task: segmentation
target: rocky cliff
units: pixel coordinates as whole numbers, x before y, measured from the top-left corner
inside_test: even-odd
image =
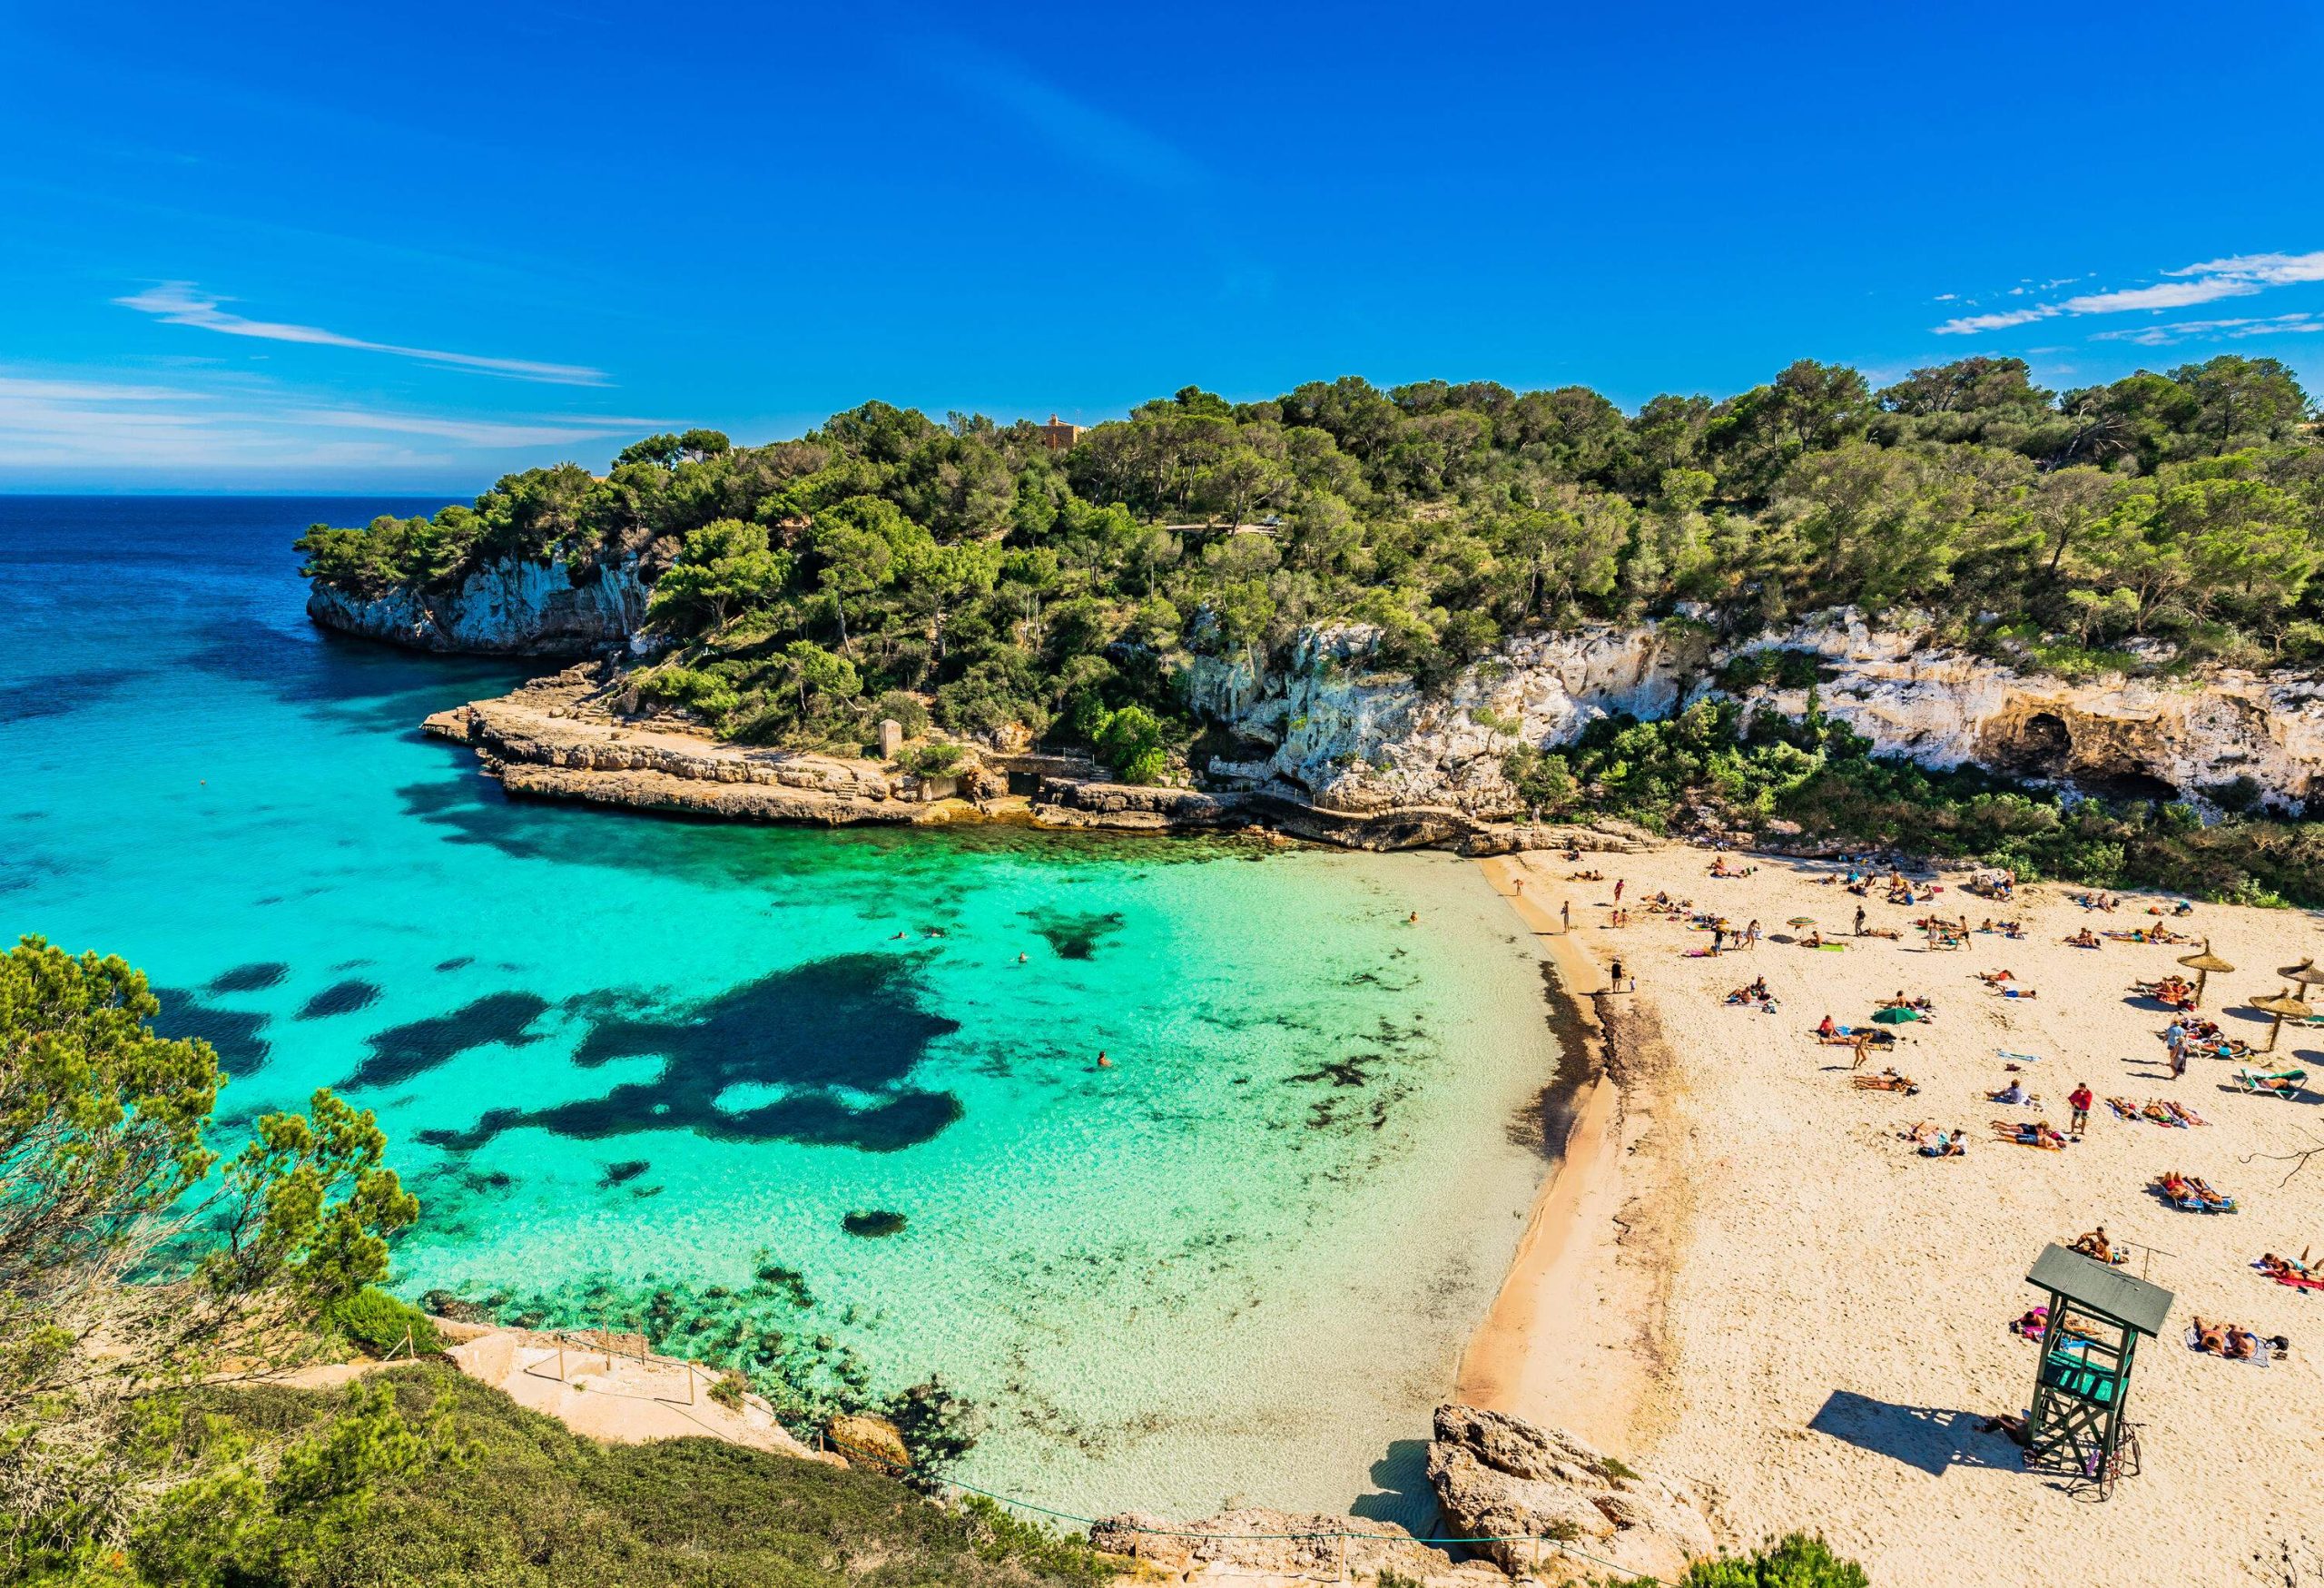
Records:
[[[598,654],[615,647],[641,648],[636,632],[644,616],[647,595],[634,558],[589,567],[506,558],[482,565],[446,589],[399,586],[369,598],[317,582],[311,586],[306,608],[313,621],[329,627],[414,648],[448,653],[570,657]]]
[[[1196,658],[1186,672],[1188,703],[1246,745],[1243,758],[1218,757],[1207,770],[1227,784],[1285,786],[1331,808],[1356,812],[1412,805],[1448,805],[1478,816],[1509,815],[1518,802],[1501,768],[1503,755],[1519,743],[1547,748],[1571,743],[1590,722],[1611,714],[1659,718],[1714,691],[1717,667],[1741,649],[1809,651],[1820,663],[1822,707],[1887,753],[1940,770],[1973,763],[2029,779],[2132,787],[2191,799],[2248,777],[2266,801],[2293,812],[2324,792],[2324,681],[2309,676],[2215,670],[2181,681],[2110,676],[2079,683],[2020,672],[1989,659],[1933,645],[1911,622],[1876,631],[1856,612],[1827,614],[1737,648],[1711,649],[1694,625],[1609,626],[1514,637],[1435,692],[1423,691],[1408,676],[1374,669],[1378,631],[1351,624],[1304,633],[1282,670],[1262,669],[1246,658]],[[1796,715],[1807,709],[1806,691],[1759,686],[1742,697]]]
[[[1549,1584],[1590,1583],[1646,1576],[1674,1583],[1693,1561],[1714,1553],[1717,1540],[1700,1504],[1685,1489],[1593,1450],[1567,1433],[1495,1412],[1449,1404],[1436,1412],[1426,1466],[1440,1506],[1438,1538],[1477,1542],[1447,1547],[1422,1543],[1395,1524],[1347,1517],[1245,1510],[1185,1523],[1134,1513],[1105,1519],[1090,1530],[1096,1548],[1136,1560],[1145,1574],[1191,1582],[1294,1583],[1325,1573],[1343,1580],[1401,1578],[1437,1588],[1484,1588],[1514,1576]]]

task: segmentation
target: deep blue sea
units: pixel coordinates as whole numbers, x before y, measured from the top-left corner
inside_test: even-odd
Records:
[[[1202,1513],[1226,1502],[1397,1512],[1414,1448],[1512,1248],[1542,1162],[1518,1123],[1554,1069],[1533,945],[1472,864],[1451,858],[1006,833],[819,833],[718,827],[507,800],[466,751],[419,734],[425,714],[513,684],[525,665],[425,657],[316,631],[289,544],[308,524],[433,509],[434,498],[0,498],[0,927],[127,957],[162,990],[166,1029],[211,1040],[231,1071],[220,1134],[328,1084],[378,1112],[425,1214],[395,1254],[399,1291],[448,1290],[570,1323],[617,1321],[662,1298],[722,1287],[891,1387],[939,1373],[984,1409],[972,1480],[1066,1509]],[[849,1214],[902,1214],[899,1233],[851,1233]],[[803,1277],[772,1289],[752,1277],[771,1265]]]

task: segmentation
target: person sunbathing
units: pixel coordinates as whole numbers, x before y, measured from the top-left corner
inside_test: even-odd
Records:
[[[1839,1029],[1832,1017],[1827,1012],[1816,1029],[1816,1033],[1819,1040],[1827,1041],[1839,1033]]]
[[[1976,977],[1989,985],[1997,987],[2004,983],[2015,980],[2013,971],[2004,968],[1990,972],[1978,972]]]
[[[2114,1249],[2102,1226],[2078,1237],[2069,1249],[2099,1261],[2112,1263]]]
[[[2259,1261],[2260,1269],[2270,1277],[2282,1281],[2313,1281],[2317,1277],[2302,1263],[2266,1252]]]
[[[1949,1135],[1941,1132],[1931,1149],[1924,1148],[1924,1155],[1939,1158],[1965,1157],[1965,1128],[1957,1127]]]
[[[2063,940],[2064,945],[2088,949],[2098,949],[2101,945],[2101,939],[2085,925],[2080,932]]]
[[[2199,1315],[2191,1318],[2191,1325],[2197,1336],[2199,1350],[2221,1356],[2227,1356],[2227,1326],[2220,1323],[2206,1323]]]
[[[1990,1095],[1990,1100],[2010,1106],[2021,1105],[2026,1101],[2028,1095],[2019,1081],[2012,1080],[2003,1090]]]
[[[2240,1327],[2230,1325],[2226,1330],[2227,1348],[2223,1354],[2230,1360],[2250,1360],[2255,1356],[2259,1343],[2258,1337],[2250,1331]]]
[[[2209,1208],[2215,1210],[2232,1208],[2233,1198],[2211,1188],[2203,1179],[2189,1176],[2185,1182],[2189,1189]]]
[[[2011,921],[2003,923],[2001,927],[2002,935],[2010,940],[2022,940],[2024,935],[2022,923],[2016,921]]]
[[[1809,949],[1821,949],[1825,943],[1820,930],[1811,932],[1808,937],[1800,941],[1800,945]]]

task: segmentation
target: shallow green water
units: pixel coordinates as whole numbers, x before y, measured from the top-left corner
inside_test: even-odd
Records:
[[[0,501],[0,605],[16,645],[0,666],[0,908],[10,929],[125,954],[167,989],[167,1020],[216,1042],[234,1070],[230,1118],[336,1085],[379,1112],[427,1213],[396,1256],[399,1288],[528,1298],[563,1322],[603,1319],[671,1285],[738,1288],[770,1262],[803,1279],[742,1297],[891,1388],[936,1372],[986,1409],[970,1479],[1068,1509],[1204,1511],[1226,1501],[1335,1508],[1384,1487],[1365,1508],[1396,1514],[1427,1415],[1500,1275],[1541,1163],[1521,1128],[1552,1067],[1534,950],[1472,865],[1449,858],[986,834],[821,833],[688,825],[505,801],[467,753],[417,735],[419,717],[514,676],[507,668],[414,657],[318,636],[305,625],[284,544],[308,518],[356,512],[349,504]],[[898,1234],[850,1234],[848,1214],[901,1213]]]

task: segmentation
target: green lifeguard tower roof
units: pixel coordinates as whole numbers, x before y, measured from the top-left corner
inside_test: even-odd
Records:
[[[2174,1293],[2052,1242],[2039,1254],[2026,1277],[2031,1285],[2065,1298],[2079,1307],[2152,1337],[2158,1337],[2175,1299]]]

